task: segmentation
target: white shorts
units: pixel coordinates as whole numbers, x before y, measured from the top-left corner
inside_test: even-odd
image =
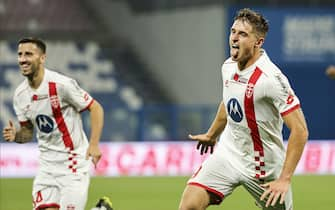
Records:
[[[49,207],[55,207],[61,210],[84,210],[86,204],[88,192],[89,182],[89,175],[88,173],[60,175],[55,175],[48,173],[43,172],[39,172],[37,176],[35,177],[33,185],[33,193],[32,191],[34,209],[37,210]]]
[[[208,157],[199,168],[188,181],[188,184],[198,186],[204,188],[208,192],[212,193],[216,197],[212,204],[220,204],[223,200],[225,198],[231,194],[235,188],[241,185],[252,195],[256,202],[256,204],[264,210],[293,210],[293,204],[292,193],[291,188],[286,196],[284,204],[280,205],[278,201],[277,206],[265,208],[266,201],[260,201],[260,197],[265,190],[259,185],[267,182],[272,180],[265,180],[261,182],[255,178],[246,175],[242,173],[233,166],[227,159],[220,157],[216,156],[213,154]]]

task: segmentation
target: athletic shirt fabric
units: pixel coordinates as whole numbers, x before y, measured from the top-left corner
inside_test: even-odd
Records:
[[[220,137],[215,153],[230,159],[231,163],[239,170],[247,175],[259,179],[276,178],[272,176],[279,173],[282,167],[285,156],[285,150],[283,142],[282,132],[283,122],[281,117],[300,107],[300,102],[291,87],[287,78],[280,70],[269,58],[264,50],[262,49],[260,58],[252,65],[242,71],[238,69],[237,63],[230,58],[225,61],[222,67],[223,91],[223,100],[227,113],[227,125]]]
[[[88,141],[83,129],[80,112],[87,110],[94,100],[91,96],[78,85],[76,81],[68,77],[53,71],[46,69],[43,80],[38,89],[32,89],[29,85],[27,79],[22,82],[17,88],[14,95],[14,109],[21,124],[29,121],[34,125],[40,151],[39,162],[40,170],[52,173],[61,174],[84,172],[88,172],[89,168],[89,161],[85,159],[86,151],[88,147]]]

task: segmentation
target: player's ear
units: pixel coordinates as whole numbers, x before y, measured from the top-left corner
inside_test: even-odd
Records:
[[[42,54],[40,57],[40,62],[44,64],[46,59],[46,54]]]
[[[264,38],[263,37],[259,37],[256,42],[254,48],[261,48],[264,42]]]

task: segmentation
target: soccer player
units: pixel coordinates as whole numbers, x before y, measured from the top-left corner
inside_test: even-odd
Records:
[[[190,179],[183,193],[179,207],[180,210],[202,210],[213,204],[220,204],[222,200],[231,194],[236,187],[241,185],[253,196],[258,206],[265,210],[292,210],[293,206],[291,188],[291,179],[301,155],[308,136],[308,131],[299,100],[290,86],[289,81],[275,64],[274,65],[262,47],[268,28],[268,23],[262,15],[250,9],[242,9],[237,13],[230,31],[229,41],[230,47],[230,58],[225,61],[222,67],[223,97],[214,120],[206,133],[197,135],[189,135],[190,140],[198,141],[198,148],[201,154],[209,151],[214,153],[208,157]],[[290,131],[286,154],[281,133],[284,121]],[[213,148],[220,134],[220,138],[214,152]]]
[[[102,106],[77,84],[75,80],[44,67],[46,56],[46,45],[42,40],[35,38],[23,38],[18,43],[18,61],[21,72],[26,78],[17,88],[14,94],[13,103],[14,109],[20,123],[20,128],[16,129],[11,120],[8,125],[3,129],[3,136],[6,141],[20,143],[25,143],[31,141],[33,137],[34,128],[36,128],[36,134],[40,153],[39,160],[39,169],[33,183],[33,205],[35,210],[63,210],[67,209],[84,210],[86,204],[89,184],[89,176],[90,158],[95,166],[96,166],[102,155],[99,148],[99,143],[103,125],[103,110]],[[89,142],[84,132],[80,113],[86,110],[90,110],[91,133]]]

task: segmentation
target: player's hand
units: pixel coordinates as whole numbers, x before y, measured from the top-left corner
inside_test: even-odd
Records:
[[[202,155],[207,153],[208,151],[208,149],[210,149],[210,153],[212,154],[214,150],[214,146],[216,143],[216,139],[212,139],[206,134],[193,135],[189,134],[188,137],[192,140],[198,141],[197,148],[197,150],[200,150],[200,154]]]
[[[92,157],[92,161],[94,165],[95,169],[97,166],[97,164],[101,158],[102,154],[100,150],[98,145],[92,145],[90,144],[87,150],[86,159],[89,159],[89,157]]]
[[[16,133],[16,129],[11,120],[9,120],[8,126],[4,127],[3,132],[3,137],[5,141],[12,142],[15,140]]]
[[[267,197],[266,207],[273,206],[275,206],[279,198],[280,198],[280,204],[283,204],[285,200],[286,195],[290,187],[290,181],[287,179],[282,179],[280,178],[278,179],[268,183],[267,183],[260,185],[265,188],[265,190],[263,194],[261,195],[260,200],[262,201]]]

